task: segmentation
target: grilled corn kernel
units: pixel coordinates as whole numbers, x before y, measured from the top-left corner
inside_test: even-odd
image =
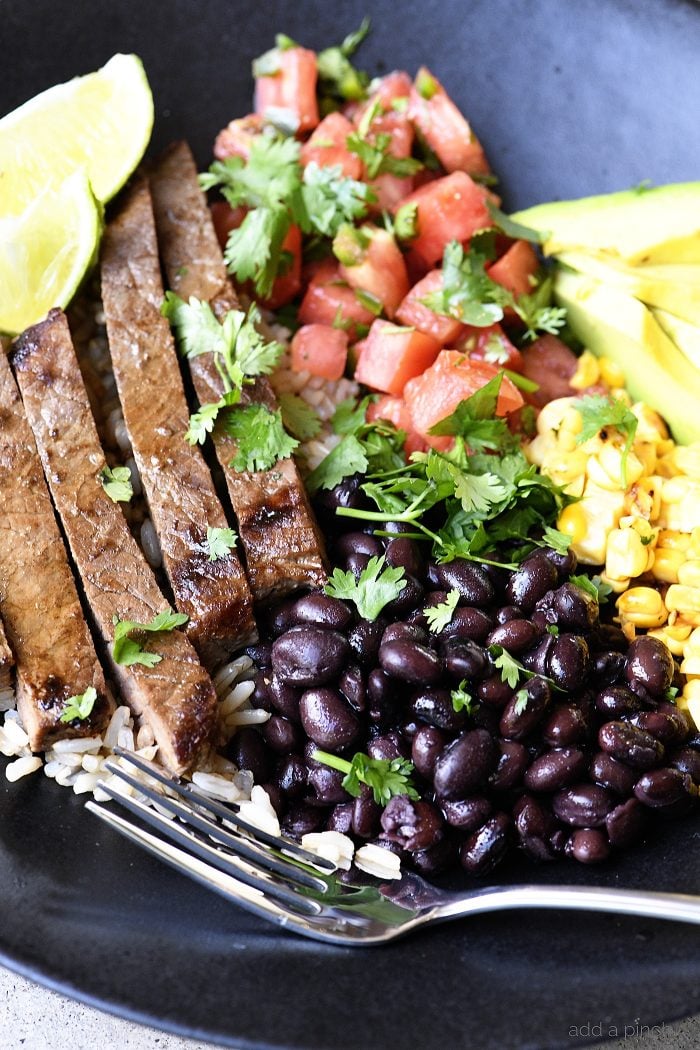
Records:
[[[675,463],[680,473],[689,476],[695,480],[700,480],[700,441],[687,446],[676,446],[669,456]]]
[[[569,380],[569,384],[573,389],[582,390],[599,382],[600,376],[600,365],[598,359],[588,350],[584,350],[578,360],[577,368],[573,375]]]
[[[587,564],[601,565],[605,562],[608,535],[612,529],[616,528],[622,513],[625,498],[622,493],[605,491],[593,485],[589,481],[586,486],[583,497],[579,502],[568,507],[560,515],[558,527],[572,537],[572,547],[579,560]]]
[[[693,588],[700,588],[700,560],[696,559],[687,560],[679,567],[678,574],[678,581],[681,585]]]
[[[680,669],[683,674],[690,676],[700,677],[700,656],[694,655],[686,656],[681,663]]]
[[[550,456],[559,454],[559,446],[556,435],[550,431],[546,431],[538,434],[525,446],[524,451],[529,461],[541,468]]]
[[[648,552],[642,541],[640,534],[634,528],[612,529],[608,536],[606,552],[605,571],[608,576],[614,579],[635,578],[647,570]]]
[[[643,586],[631,588],[622,594],[617,602],[617,608],[623,624],[628,623],[641,628],[659,628],[667,621],[668,611],[659,592],[652,588]]]
[[[654,577],[659,580],[666,583],[674,584],[679,582],[678,575],[678,570],[685,560],[685,555],[683,551],[657,546],[655,553],[655,558],[652,570]]]
[[[610,395],[613,399],[625,404],[626,406],[631,408],[632,404],[632,400],[628,392],[622,388],[616,388],[610,391]]]
[[[696,728],[700,730],[700,696],[697,697],[693,696],[688,701],[687,708]]]
[[[695,528],[700,520],[700,484],[685,476],[678,476],[663,481],[661,515],[667,528],[689,533]]]
[[[555,399],[546,404],[541,410],[537,419],[537,430],[539,434],[552,433],[556,435],[562,427],[562,422],[565,415],[569,410],[576,399],[572,397],[567,397]],[[576,413],[579,421],[577,433],[581,430],[582,426],[580,416]]]
[[[666,593],[666,606],[669,611],[678,611],[681,615],[692,614],[700,614],[700,589],[694,587],[677,584],[672,584]]]
[[[561,531],[566,533],[571,537],[572,543],[577,543],[585,537],[587,526],[587,518],[582,508],[581,503],[575,503],[570,505],[563,510],[559,517],[557,524],[557,528]]]
[[[655,444],[652,442],[636,442],[634,446],[634,453],[642,465],[642,476],[647,476],[655,472],[657,463],[657,453]]]
[[[642,477],[628,489],[625,495],[625,512],[632,515],[656,522],[658,518],[661,506],[661,488],[662,480],[655,475],[647,477]]]
[[[613,592],[617,594],[620,594],[627,590],[631,581],[629,577],[620,579],[611,577],[604,571],[600,575],[601,582],[608,584]]]
[[[649,631],[648,634],[658,638],[663,641],[674,656],[683,656],[687,649],[686,642],[692,629],[687,625],[680,626],[668,624],[661,628]]]
[[[687,548],[687,558],[700,559],[700,527],[695,527],[690,534],[690,542]]]
[[[676,530],[661,529],[658,534],[657,547],[686,552],[691,545],[691,536]]]
[[[605,384],[611,388],[624,387],[625,383],[625,377],[623,372],[619,365],[610,358],[603,356],[598,361],[600,373],[600,377]]]
[[[657,444],[668,439],[668,431],[664,422],[657,412],[643,402],[637,402],[632,407],[633,414],[637,417],[637,428],[635,436],[636,441],[653,443]]]

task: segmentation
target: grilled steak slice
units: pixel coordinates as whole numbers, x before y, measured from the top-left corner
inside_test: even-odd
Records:
[[[14,664],[14,658],[7,642],[5,633],[2,621],[0,619],[0,697],[4,694],[12,690],[12,684],[11,677]]]
[[[164,297],[150,194],[146,181],[135,184],[106,230],[103,242],[101,268],[102,292],[112,362],[127,430],[162,550],[164,563],[178,610],[188,615],[187,635],[209,668],[258,636],[252,612],[252,594],[236,551],[211,562],[207,545],[207,527],[224,528],[228,525],[200,450],[185,442],[189,414],[170,326],[159,310]]]
[[[291,458],[279,461],[269,472],[238,472],[228,466],[237,449],[231,438],[217,431],[214,438],[217,455],[224,471],[245,554],[249,579],[256,601],[268,601],[303,587],[322,585],[326,580],[324,546],[296,466]],[[228,277],[205,198],[199,187],[195,162],[187,144],[177,143],[163,155],[150,179],[160,247],[170,288],[186,300],[190,295],[209,302],[219,318],[238,305]],[[218,401],[223,390],[212,356],[200,355],[189,362],[197,397],[202,404]],[[269,382],[263,377],[245,391],[242,403],[263,403],[274,410],[278,406]]]
[[[167,605],[118,505],[106,495],[99,477],[105,462],[64,314],[53,309],[45,320],[26,331],[15,343],[13,359],[29,422],[34,432],[46,476],[95,620],[110,652],[114,636],[113,617],[147,623]],[[215,720],[216,700],[213,685],[185,634],[178,630],[149,636],[148,647],[163,658],[153,666],[113,664],[113,672],[131,708],[152,726],[164,762],[177,773],[187,770],[210,739]]]
[[[94,735],[104,728],[114,708],[85,618],[44,478],[36,446],[5,354],[0,350],[0,612],[16,664],[16,693],[19,712],[34,751],[43,750],[59,739]],[[91,686],[97,690],[97,699],[88,719],[66,723],[59,721],[67,698],[83,693]],[[0,641],[0,667],[7,666],[7,646]]]

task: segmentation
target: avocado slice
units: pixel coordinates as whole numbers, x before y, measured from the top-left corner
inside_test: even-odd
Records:
[[[512,219],[545,235],[544,252],[549,255],[570,250],[593,252],[633,265],[677,263],[700,264],[700,182],[689,182],[649,189],[641,188],[567,201],[545,203],[514,213]]]
[[[559,262],[581,273],[588,275],[624,290],[651,307],[657,307],[695,325],[700,325],[700,265],[693,264],[633,266],[605,257],[572,251],[566,251],[557,256]]]
[[[652,313],[659,324],[664,331],[696,369],[700,372],[700,327],[684,320],[665,310],[657,309],[652,309]]]
[[[600,356],[607,356],[617,363],[625,373],[627,386],[632,397],[653,407],[666,419],[677,441],[684,444],[700,440],[700,371],[693,366],[664,331],[649,309],[636,299],[617,288],[605,285],[593,278],[561,269],[555,278],[554,292],[559,303],[567,308],[569,322],[574,332],[590,350]]]

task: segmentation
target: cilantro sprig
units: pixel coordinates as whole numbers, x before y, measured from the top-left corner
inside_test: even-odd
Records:
[[[136,621],[122,620],[117,614],[113,618],[114,632],[112,654],[115,663],[126,666],[137,664],[152,668],[163,659],[161,655],[144,649],[140,641],[130,637],[132,633],[168,633],[188,622],[188,616],[168,609],[156,614],[147,624]]]
[[[387,421],[379,420],[370,423],[366,422],[366,412],[370,403],[377,398],[373,395],[369,395],[359,400],[350,398],[339,404],[331,420],[334,431],[341,436],[341,440],[311,473],[306,480],[307,488],[312,495],[323,489],[332,489],[346,477],[358,473],[369,474],[401,470],[406,464],[402,449],[406,434]]]
[[[621,401],[605,395],[595,394],[586,396],[574,402],[574,406],[579,412],[583,426],[577,437],[577,444],[584,443],[609,427],[614,427],[625,439],[621,459],[621,483],[627,488],[627,460],[637,432],[638,420],[632,411]]]
[[[386,565],[385,556],[372,557],[357,579],[352,572],[335,568],[328,582],[324,588],[324,593],[332,597],[352,601],[356,606],[359,616],[367,620],[374,621],[385,606],[398,597],[406,586],[405,571],[402,566],[394,567]]]
[[[83,693],[74,695],[68,698],[65,702],[64,707],[59,718],[60,721],[65,723],[77,720],[86,720],[91,714],[98,697],[97,691],[94,686],[89,686]]]
[[[279,396],[279,401],[283,424],[286,430],[301,441],[305,441],[316,436],[321,428],[321,420],[315,409],[304,399],[300,396],[291,392],[282,392]]]
[[[464,710],[470,716],[473,712],[476,702],[472,694],[468,691],[466,679],[463,679],[457,688],[451,691],[451,700],[454,711],[458,713]]]
[[[230,528],[220,527],[211,527],[207,526],[207,532],[206,545],[209,562],[215,562],[229,555],[235,546],[238,537],[236,531]]]
[[[460,595],[458,589],[451,589],[448,593],[444,601],[436,605],[427,607],[422,610],[428,623],[428,627],[431,632],[438,634],[442,632],[447,625],[452,621],[453,615],[459,601]]]
[[[117,466],[113,468],[105,466],[99,474],[99,478],[106,495],[114,502],[129,502],[133,496],[133,489],[131,481],[131,472],[127,466]]]
[[[237,450],[229,465],[237,471],[257,472],[268,470],[280,460],[290,457],[300,442],[285,432],[280,409],[271,410],[266,405],[258,404],[239,408],[227,416],[223,424],[225,431],[237,442]]]
[[[582,574],[578,575],[573,575],[569,577],[569,582],[581,589],[600,604],[604,604],[608,601],[609,596],[612,592],[612,588],[609,584],[602,580],[600,575],[594,575],[591,577]]]
[[[384,807],[393,796],[404,795],[415,801],[421,798],[410,780],[414,770],[413,764],[405,758],[385,759],[372,758],[363,753],[358,753],[349,761],[333,754],[317,749],[312,754],[313,759],[345,774],[341,785],[352,797],[359,797],[363,784],[371,788],[375,802]]]
[[[527,668],[518,660],[500,645],[492,645],[487,648],[492,659],[495,669],[501,672],[501,680],[512,689],[516,689],[521,680],[528,681],[533,678],[540,678],[549,684],[551,688],[557,691],[562,691],[552,679],[532,671]],[[525,691],[525,698],[529,695]]]

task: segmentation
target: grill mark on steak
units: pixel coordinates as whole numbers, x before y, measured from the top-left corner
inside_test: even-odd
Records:
[[[293,458],[281,460],[268,472],[239,472],[228,466],[236,451],[236,443],[219,429],[213,435],[217,456],[223,468],[231,502],[238,520],[240,537],[245,551],[248,575],[255,599],[266,602],[304,587],[322,586],[327,577],[324,544]],[[160,249],[170,287],[186,301],[191,295],[210,303],[218,318],[239,305],[230,284],[205,197],[199,187],[194,159],[186,143],[176,143],[163,154],[150,178]],[[210,354],[189,360],[195,392],[201,404],[217,401],[222,394],[221,381]],[[241,404],[262,403],[275,410],[278,404],[267,378],[261,377],[244,390]]]
[[[150,192],[144,179],[133,186],[104,233],[101,266],[102,294],[112,363],[126,425],[153,522],[159,537],[164,564],[178,609],[189,616],[186,633],[209,668],[258,637],[252,611],[252,594],[236,551],[211,563],[206,546],[206,527],[225,528],[228,524],[200,450],[185,442],[189,414],[170,325],[159,310],[164,297]]]
[[[106,495],[98,476],[106,464],[64,314],[53,309],[45,320],[26,331],[17,341],[17,375],[29,421],[34,431],[43,467],[96,623],[110,654],[114,633],[112,616],[146,623],[167,605],[118,505]],[[112,664],[114,674],[131,709],[151,725],[164,763],[176,772],[186,772],[210,740],[215,721],[216,699],[213,685],[185,634],[177,630],[148,637],[148,645],[163,658],[153,668]]]
[[[114,708],[85,618],[44,478],[36,447],[6,355],[0,350],[0,495],[2,502],[0,517],[0,606],[5,632],[0,629],[0,687],[10,686],[10,665],[16,661],[16,693],[18,709],[34,751],[44,750],[58,740],[95,735],[105,727]],[[99,694],[88,719],[64,724],[59,720],[67,699],[93,686]]]

